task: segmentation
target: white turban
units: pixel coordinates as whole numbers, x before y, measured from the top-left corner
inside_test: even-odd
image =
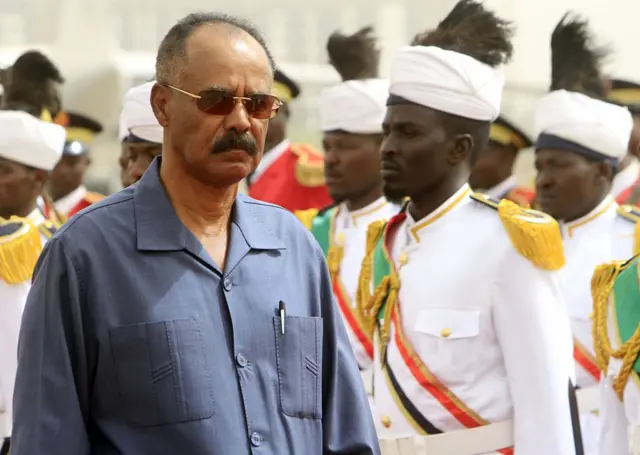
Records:
[[[151,90],[155,83],[154,80],[132,88],[128,90],[124,97],[123,103],[123,107],[120,119],[120,139],[122,140],[130,134],[149,142],[159,143],[163,143],[163,128],[158,122],[153,112],[150,101]]]
[[[505,81],[504,74],[500,68],[494,68],[464,54],[431,46],[402,46],[396,54],[391,68],[390,93],[417,104],[437,110],[467,118],[490,122],[499,117],[502,92]]]
[[[579,93],[558,90],[550,93],[541,98],[538,103],[535,115],[535,123],[537,138],[536,148],[560,148],[596,158],[611,159],[616,162],[626,155],[633,127],[633,117],[627,108],[595,99]]]
[[[361,134],[373,134],[382,132],[382,125],[386,112],[386,104],[389,94],[389,81],[382,79],[368,79],[366,80],[352,80],[324,89],[320,95],[320,114],[322,131],[342,130],[350,133]]]
[[[48,122],[43,121],[25,112],[19,111],[0,111],[0,157],[31,167],[48,171],[52,170],[61,158],[66,139],[66,131],[64,127]]]

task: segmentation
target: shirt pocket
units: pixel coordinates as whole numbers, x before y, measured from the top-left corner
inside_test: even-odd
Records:
[[[157,426],[208,418],[214,414],[212,378],[205,354],[203,340],[198,321],[194,319],[178,319],[111,328],[110,333],[110,340],[122,410],[126,421],[135,426]]]
[[[430,308],[420,312],[415,323],[414,329],[417,334],[418,344],[418,354],[433,371],[435,375],[442,374],[451,374],[461,378],[466,376],[469,371],[476,366],[482,354],[482,347],[479,343],[480,339],[480,311],[472,309],[460,309]]]
[[[279,316],[273,318],[273,325],[275,336],[280,402],[283,413],[291,417],[314,419],[322,419],[322,359],[323,325],[322,317],[294,317],[286,316],[285,320],[284,333],[283,335]]]

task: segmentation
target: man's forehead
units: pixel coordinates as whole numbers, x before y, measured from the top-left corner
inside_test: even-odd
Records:
[[[387,110],[385,122],[404,123],[417,123],[415,124],[424,123],[430,116],[431,110],[425,107],[410,103],[404,103],[402,104],[391,104],[387,106]]]
[[[187,40],[187,58],[184,74],[200,88],[219,87],[232,89],[241,84],[254,91],[261,91],[270,90],[273,76],[269,60],[265,50],[258,41],[242,30],[219,24],[210,24],[199,27]]]

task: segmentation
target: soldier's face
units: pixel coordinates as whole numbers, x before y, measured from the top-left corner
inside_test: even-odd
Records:
[[[381,136],[370,134],[356,134],[344,132],[326,132],[323,137],[323,146],[325,154],[325,175],[327,187],[332,198],[336,201],[355,199],[370,194],[374,188],[381,188],[382,182],[380,172],[380,148]]]
[[[451,154],[453,144],[444,127],[442,118],[438,112],[428,108],[412,104],[395,104],[389,106],[383,125],[383,139],[381,147],[381,172],[384,184],[382,189],[389,200],[400,200],[404,197],[413,197],[425,194],[440,186],[447,179],[452,168],[460,159],[453,160]]]
[[[129,185],[134,183],[140,180],[145,172],[152,162],[155,157],[162,154],[162,145],[149,142],[135,142],[127,144],[128,152],[128,159],[126,168],[127,180]]]
[[[36,199],[42,188],[41,181],[38,174],[42,172],[0,157],[0,218],[8,218],[11,216],[27,216],[29,211],[33,209]]]
[[[541,149],[536,151],[535,164],[537,173],[536,178],[536,201],[539,205],[540,209],[558,220],[568,222],[579,218],[587,214],[596,207],[610,189],[611,185],[612,173],[611,167],[603,163],[590,160],[576,153],[564,150],[554,149]]]

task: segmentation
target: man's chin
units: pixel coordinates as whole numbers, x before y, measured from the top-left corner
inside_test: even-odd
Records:
[[[400,188],[390,187],[385,185],[383,188],[383,194],[387,200],[392,201],[401,201],[407,196],[407,192],[404,188]]]

